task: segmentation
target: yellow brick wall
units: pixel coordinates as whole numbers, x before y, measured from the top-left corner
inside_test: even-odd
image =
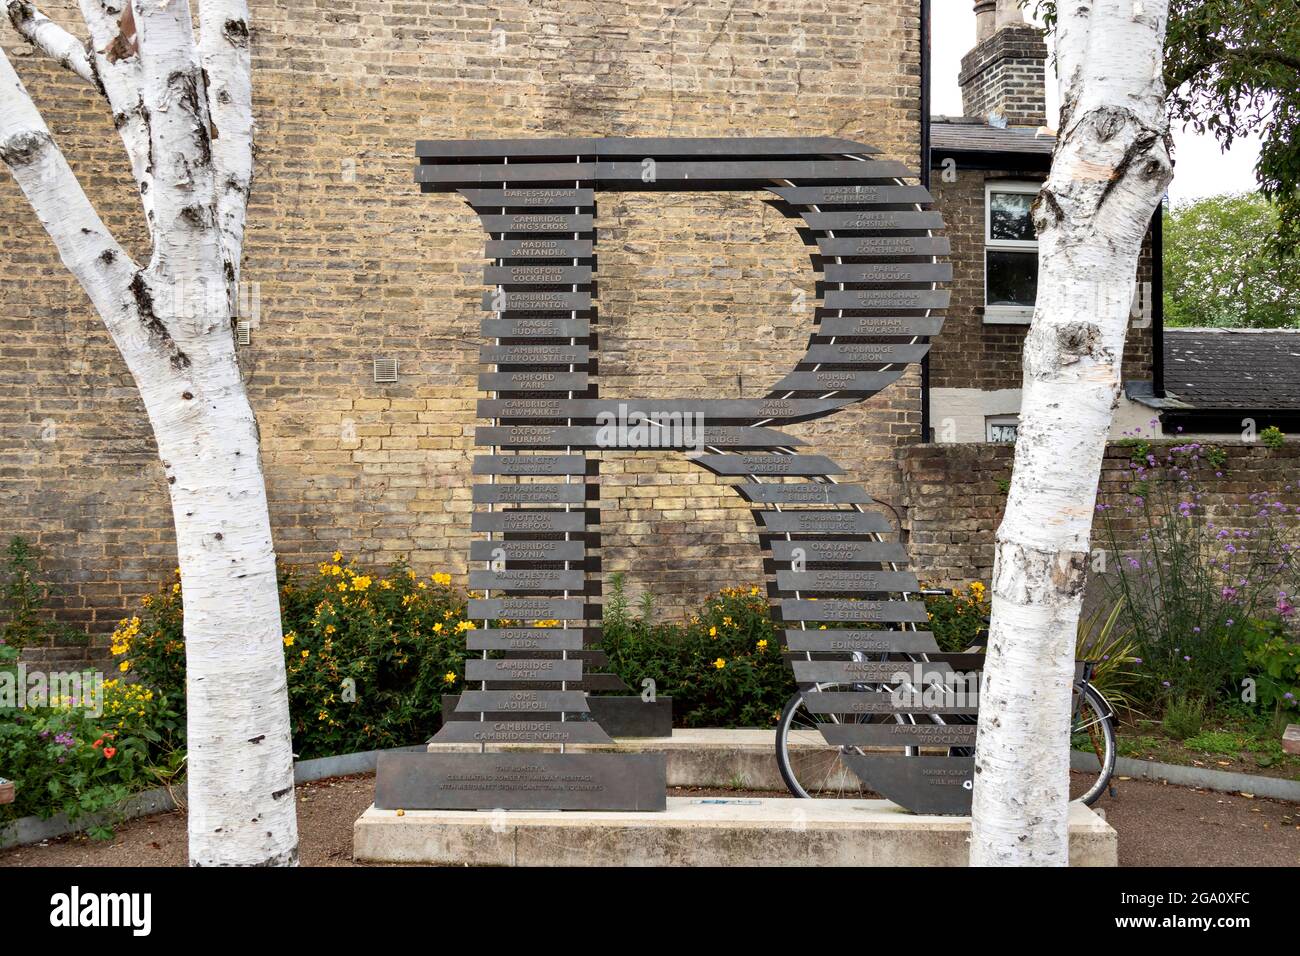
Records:
[[[483,235],[471,210],[449,195],[422,195],[412,181],[415,139],[529,136],[835,135],[867,142],[916,168],[919,137],[919,54],[916,5],[908,0],[705,0],[695,4],[505,0],[487,4],[318,0],[268,0],[254,6],[254,81],[259,137],[244,273],[260,299],[260,322],[240,359],[259,420],[278,551],[290,563],[312,563],[337,547],[365,562],[386,563],[405,553],[420,571],[466,571]],[[143,410],[124,366],[7,173],[0,178],[0,534],[23,533],[45,549],[63,617],[101,633],[175,565],[167,498]],[[753,196],[673,194],[598,195],[602,397],[758,396],[788,368],[811,328],[811,307],[791,309],[798,289],[814,300],[809,259],[792,226]],[[751,519],[734,494],[672,452],[609,455],[601,501],[606,570],[626,570],[632,595],[649,587],[672,614],[722,585],[755,578],[761,569]],[[106,107],[74,78],[25,50],[6,25],[0,37],[94,201],[135,254],[146,256],[139,212]],[[848,466],[879,498],[898,501],[893,447],[919,433],[919,377],[914,374],[867,405],[790,430]],[[371,382],[371,359],[396,356],[402,372],[395,386]],[[75,24],[70,0],[55,0],[46,11],[63,24]]]

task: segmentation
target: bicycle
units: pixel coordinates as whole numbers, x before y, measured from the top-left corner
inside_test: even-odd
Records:
[[[896,685],[863,683],[819,683],[807,685],[791,697],[784,707],[776,730],[776,755],[781,776],[793,796],[801,798],[863,798],[868,792],[859,778],[843,763],[841,753],[864,753],[861,747],[829,747],[818,725],[822,723],[917,723],[918,718],[936,723],[975,723],[975,715],[952,715],[947,718],[936,714],[848,715],[823,715],[821,720],[805,708],[803,694],[807,691],[895,691]],[[1095,778],[1089,773],[1071,775],[1071,798],[1091,807],[1108,788],[1112,797],[1116,794],[1111,784],[1116,758],[1115,709],[1090,682],[1093,666],[1091,662],[1078,662],[1073,698],[1071,741],[1072,752],[1088,745],[1100,764]],[[927,654],[894,654],[894,661],[902,665],[928,661]],[[974,747],[948,747],[948,756],[973,756]],[[891,655],[870,656],[855,651],[853,661],[886,661]],[[919,756],[921,747],[910,746],[899,749],[907,756]],[[950,594],[948,590],[922,590],[922,596]],[[983,643],[977,642],[967,653],[982,653]]]

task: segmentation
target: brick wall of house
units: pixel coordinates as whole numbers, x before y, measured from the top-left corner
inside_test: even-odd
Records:
[[[984,281],[985,183],[998,180],[1043,181],[1044,173],[1009,170],[963,170],[958,163],[955,182],[944,182],[937,169],[931,186],[945,218],[946,234],[951,238],[953,274],[951,303],[942,335],[934,340],[930,354],[932,387],[939,388],[977,388],[985,390],[1019,388],[1022,384],[1022,349],[1028,325],[984,324]],[[1126,341],[1123,369],[1124,379],[1151,380],[1152,340],[1150,323],[1131,323]],[[1144,244],[1138,268],[1138,283],[1151,282],[1151,251],[1149,237]]]
[[[253,11],[254,85],[259,136],[244,276],[260,296],[260,321],[240,359],[260,424],[277,550],[290,563],[310,564],[338,548],[364,562],[387,563],[405,553],[422,573],[449,569],[463,584],[468,539],[483,235],[474,213],[451,196],[422,195],[412,181],[415,139],[529,136],[835,135],[870,143],[915,167],[919,144],[919,44],[916,5],[908,0],[707,0],[684,6],[653,1],[503,0],[499,3],[267,0]],[[43,548],[61,618],[102,636],[140,596],[170,575],[175,559],[167,495],[143,409],[123,363],[8,174],[0,179],[0,535],[23,534]],[[759,396],[786,371],[811,328],[811,307],[791,311],[797,290],[814,299],[807,254],[790,224],[751,195],[604,195],[598,209],[603,396]],[[605,570],[626,570],[631,591],[651,588],[666,610],[680,610],[716,588],[761,573],[751,520],[733,494],[673,452],[610,456],[602,494]],[[74,77],[27,51],[6,24],[0,38],[94,202],[139,261],[147,256],[141,218],[106,106]],[[919,435],[919,378],[914,374],[865,406],[790,430],[832,456],[883,500],[898,500],[895,446]],[[396,356],[402,373],[395,386],[371,382],[372,357]],[[54,0],[45,11],[64,25],[76,23],[71,0]]]
[[[897,453],[908,506],[904,519],[913,565],[924,578],[940,586],[964,585],[973,580],[991,581],[994,537],[1006,504],[1006,483],[1010,476],[1015,446],[1008,444],[931,444],[902,447]],[[1300,445],[1289,443],[1278,449],[1240,443],[1215,443],[1227,454],[1221,478],[1213,478],[1208,470],[1199,474],[1200,505],[1224,527],[1238,526],[1229,519],[1255,492],[1271,492],[1293,509],[1300,505],[1300,490],[1294,479],[1300,468]],[[1112,443],[1103,462],[1099,502],[1121,506],[1132,483],[1132,449]],[[1120,535],[1126,534],[1123,523],[1129,521],[1134,539],[1142,532],[1135,520],[1118,516]],[[1094,525],[1094,547],[1100,547],[1098,528]],[[1178,443],[1159,442],[1156,449]]]

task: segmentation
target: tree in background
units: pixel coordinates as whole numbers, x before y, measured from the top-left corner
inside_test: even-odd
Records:
[[[1238,136],[1258,133],[1262,142],[1255,174],[1262,193],[1276,203],[1279,214],[1269,244],[1280,253],[1295,254],[1300,244],[1300,0],[1168,0],[1168,24],[1164,44],[1163,67],[1169,117],[1199,132],[1212,134],[1226,151]],[[1050,30],[1056,28],[1059,0],[1019,0],[1025,7],[1033,3]]]
[[[1170,0],[1170,15],[1165,44],[1165,81],[1171,118],[1186,123],[1199,133],[1212,133],[1225,151],[1239,135],[1258,134],[1262,143],[1255,173],[1262,193],[1277,204],[1274,239],[1277,250],[1294,255],[1300,245],[1300,0]]]
[[[1300,326],[1300,263],[1293,257],[1282,258],[1270,253],[1268,245],[1279,229],[1279,209],[1258,192],[1210,197],[1174,206],[1164,212],[1164,289],[1165,323],[1170,326],[1253,328],[1279,328]]]
[[[257,427],[236,359],[234,329],[239,271],[253,158],[249,14],[246,0],[198,0],[197,38],[189,0],[79,0],[90,41],[83,42],[24,0],[3,0],[12,25],[31,45],[74,73],[106,100],[125,149],[153,245],[148,263],[138,265],[110,232],[87,196],[7,56],[0,49],[0,155],[69,269],[100,316],[136,383],[156,440],[171,499],[185,611],[189,856],[194,865],[295,865],[298,851],[289,714],[275,563]]]

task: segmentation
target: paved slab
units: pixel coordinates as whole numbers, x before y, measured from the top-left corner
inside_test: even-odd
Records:
[[[966,866],[970,818],[912,815],[883,800],[800,800],[776,798],[669,798],[666,812],[402,811],[367,809],[354,825],[353,854],[356,861],[490,866]],[[1117,834],[1101,817],[1077,802],[1070,809],[1071,866],[1117,866]]]

